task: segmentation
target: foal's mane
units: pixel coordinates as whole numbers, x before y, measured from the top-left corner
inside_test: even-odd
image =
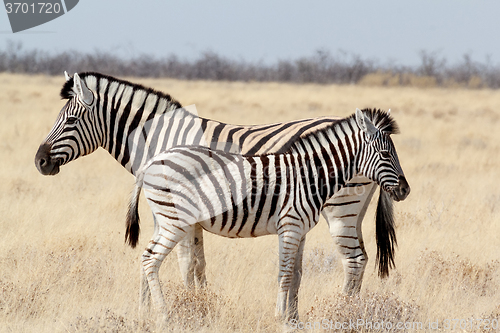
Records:
[[[379,109],[374,109],[366,108],[361,111],[371,120],[375,127],[379,129],[382,133],[388,135],[395,134],[399,133],[399,129],[397,124],[388,112],[383,111]],[[308,141],[310,137],[314,137],[319,135],[322,133],[326,134],[329,131],[335,126],[343,122],[350,124],[355,123],[355,113],[345,118],[339,119],[331,123],[330,125],[309,133],[299,138],[292,138],[287,145],[286,144],[280,151],[288,151],[289,149],[296,150],[301,146],[302,142]]]

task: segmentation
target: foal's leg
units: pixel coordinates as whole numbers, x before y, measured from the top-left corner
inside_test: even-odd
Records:
[[[289,292],[288,299],[288,306],[290,314],[290,319],[294,319],[298,320],[298,293],[301,281],[302,273],[302,266],[303,254],[306,237],[304,235],[300,242],[295,259],[292,282]]]
[[[141,314],[145,311],[149,309],[151,304],[151,295],[147,278],[145,273],[144,268],[141,263],[140,276],[141,274],[140,283],[140,292],[139,313]],[[154,229],[153,238],[154,239],[156,238],[159,232],[159,227],[155,215],[153,214]]]
[[[159,219],[159,233],[151,240],[142,256],[142,263],[149,287],[155,308],[161,312],[166,313],[166,304],[161,290],[158,272],[162,262],[177,244],[180,241],[188,234],[193,231],[194,225],[184,224],[186,225],[179,226],[178,221],[172,221],[162,216],[157,216]]]

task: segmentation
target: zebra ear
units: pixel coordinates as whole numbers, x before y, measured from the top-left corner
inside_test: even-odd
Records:
[[[362,130],[368,134],[373,135],[379,130],[374,126],[374,125],[370,119],[364,115],[364,114],[360,109],[356,109],[356,121],[361,130]]]
[[[71,78],[65,70],[64,73],[66,81],[69,81]]]
[[[90,90],[86,85],[84,81],[82,81],[77,73],[75,73],[74,78],[74,85],[73,89],[84,103],[88,105],[91,105],[94,99],[93,94]]]

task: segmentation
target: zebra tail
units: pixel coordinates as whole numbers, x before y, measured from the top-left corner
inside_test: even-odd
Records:
[[[138,179],[136,182],[129,205],[126,220],[126,225],[125,242],[129,244],[133,249],[137,245],[140,232],[140,220],[138,212],[138,206],[140,194],[142,186],[142,179]]]
[[[378,275],[382,278],[389,277],[389,269],[396,267],[395,266],[394,259],[394,248],[397,243],[394,224],[393,201],[389,193],[381,189],[380,192],[376,214],[376,234],[377,252],[376,261],[378,264]]]

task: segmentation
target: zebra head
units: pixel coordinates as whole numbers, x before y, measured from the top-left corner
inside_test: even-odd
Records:
[[[60,112],[53,127],[45,139],[41,144],[35,156],[35,164],[40,173],[44,175],[54,175],[58,173],[60,166],[65,164],[79,157],[90,153],[97,149],[100,144],[96,138],[98,132],[94,124],[95,111],[94,111],[96,99],[93,92],[88,88],[84,80],[81,80],[77,73],[72,79],[65,71],[66,81],[61,92],[62,99],[69,99]]]
[[[358,125],[361,130],[361,148],[358,160],[358,172],[377,183],[383,190],[389,193],[394,200],[399,201],[403,200],[410,194],[410,187],[405,177],[399,161],[395,147],[389,134],[398,133],[398,127],[390,114],[379,110],[362,110],[357,109],[355,117]]]

